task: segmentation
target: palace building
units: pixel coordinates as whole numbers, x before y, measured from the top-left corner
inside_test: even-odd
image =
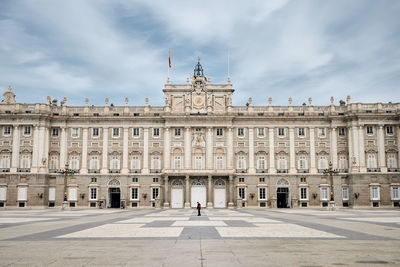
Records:
[[[8,88],[0,105],[0,208],[75,207],[134,208],[194,208],[198,200],[206,208],[255,207],[261,208],[354,207],[398,207],[400,182],[399,162],[400,140],[400,103],[350,103],[350,97],[336,106],[332,97],[328,106],[314,106],[311,99],[301,106],[294,106],[290,97],[288,106],[274,106],[270,97],[265,106],[253,106],[251,98],[245,106],[232,106],[234,90],[229,78],[226,84],[214,84],[204,76],[200,62],[195,66],[194,75],[183,84],[173,84],[168,80],[163,90],[165,98],[165,106],[150,106],[147,98],[145,106],[131,106],[126,98],[124,106],[113,106],[107,98],[104,106],[90,106],[87,98],[84,106],[68,106],[66,98],[59,104],[48,96],[47,103],[24,104],[16,102],[12,87]]]

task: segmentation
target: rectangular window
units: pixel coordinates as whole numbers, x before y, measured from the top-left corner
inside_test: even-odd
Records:
[[[300,199],[302,200],[306,200],[308,199],[307,192],[307,188],[300,188]]]
[[[182,169],[182,161],[181,156],[175,156],[174,159],[174,169]]]
[[[154,200],[158,197],[159,193],[159,188],[152,188],[152,200]]]
[[[373,133],[373,126],[367,126],[366,128],[367,134],[372,135]]]
[[[18,191],[17,200],[20,201],[27,201],[27,187],[18,187]]]
[[[299,128],[298,131],[298,136],[300,137],[304,137],[305,135],[305,129],[303,128]]]
[[[31,127],[29,126],[25,126],[24,129],[24,135],[30,135],[31,133]]]
[[[55,201],[56,199],[56,188],[54,187],[50,187],[49,190],[49,201]]]
[[[244,178],[238,178],[239,183],[244,183]]]
[[[302,183],[306,183],[306,179],[307,178],[303,177],[301,178],[300,179],[301,184]]]
[[[263,137],[264,135],[264,128],[258,128],[258,136]]]
[[[265,178],[259,178],[259,182],[262,183],[266,182],[265,181]]]
[[[349,200],[349,188],[347,187],[343,187],[342,190],[342,200]]]
[[[321,200],[325,201],[328,200],[328,188],[321,188]]]
[[[90,188],[90,200],[97,200],[97,188]]]
[[[392,198],[393,200],[397,200],[400,199],[399,196],[399,187],[392,187]]]
[[[131,188],[131,200],[138,200],[138,188]]]
[[[386,129],[387,134],[389,135],[393,135],[393,127],[391,126],[387,126]]]
[[[379,189],[379,187],[372,187],[371,190],[371,194],[372,200],[380,200]]]
[[[97,181],[97,178],[91,178],[91,182],[94,183],[98,182]]]
[[[132,182],[135,183],[139,182],[138,181],[138,178],[132,178]]]
[[[216,156],[216,168],[220,170],[223,169],[224,169],[224,157],[222,156]]]
[[[345,128],[339,128],[338,130],[339,136],[345,136]]]
[[[217,133],[217,136],[223,136],[223,129],[221,128],[217,128],[216,132],[217,131],[216,135]]]
[[[282,136],[281,137],[285,135],[285,133],[284,128],[278,128],[278,136]]]
[[[318,136],[321,137],[325,137],[326,135],[326,129],[324,128],[318,128]]]
[[[203,169],[203,160],[202,156],[195,156],[194,161],[194,169],[201,170],[199,169]]]
[[[133,128],[133,135],[134,137],[138,137],[140,134],[140,129],[138,128]]]
[[[113,137],[118,137],[119,135],[119,128],[113,128]]]
[[[54,137],[58,137],[59,133],[59,129],[57,128],[53,128],[52,131],[52,136]]]
[[[92,137],[99,137],[99,128],[93,128],[92,131]]]
[[[259,188],[259,199],[261,200],[265,200],[266,198],[266,188]]]
[[[159,128],[154,128],[153,131],[153,136],[157,137],[160,136],[160,132]]]
[[[245,199],[245,188],[238,188],[238,192],[239,198],[244,199]]]
[[[244,135],[244,128],[239,128],[237,129],[238,131],[238,135],[239,137],[243,137]]]
[[[264,170],[266,169],[266,163],[265,156],[259,156],[257,160],[257,169]]]
[[[71,131],[71,135],[74,139],[75,138],[79,137],[79,128],[72,128]]]
[[[153,178],[153,183],[158,183],[159,179],[157,178]]]
[[[11,126],[5,126],[4,128],[3,135],[7,136],[11,135]]]
[[[175,128],[175,136],[181,136],[181,129],[177,128],[176,130]]]

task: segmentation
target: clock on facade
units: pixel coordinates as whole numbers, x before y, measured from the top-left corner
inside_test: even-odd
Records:
[[[204,100],[202,96],[195,96],[193,100],[194,104],[194,105],[198,106],[202,105]]]

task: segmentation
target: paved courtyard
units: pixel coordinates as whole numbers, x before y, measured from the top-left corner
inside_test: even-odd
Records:
[[[393,266],[400,265],[400,210],[344,210],[332,211],[308,209],[260,210],[242,210],[214,209],[202,211],[202,216],[197,216],[196,210],[138,210],[93,209],[68,211],[52,210],[0,210],[0,266]]]

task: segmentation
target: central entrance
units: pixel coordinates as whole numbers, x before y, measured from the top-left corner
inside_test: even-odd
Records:
[[[202,207],[206,207],[206,192],[207,194],[206,186],[203,180],[196,180],[192,183],[191,192],[191,207],[197,207],[197,202],[199,202],[200,203]]]
[[[289,188],[285,187],[283,188],[278,188],[277,191],[277,207],[280,208],[289,208]]]
[[[109,194],[110,204],[110,208],[120,208],[121,197],[120,188],[109,188]]]

